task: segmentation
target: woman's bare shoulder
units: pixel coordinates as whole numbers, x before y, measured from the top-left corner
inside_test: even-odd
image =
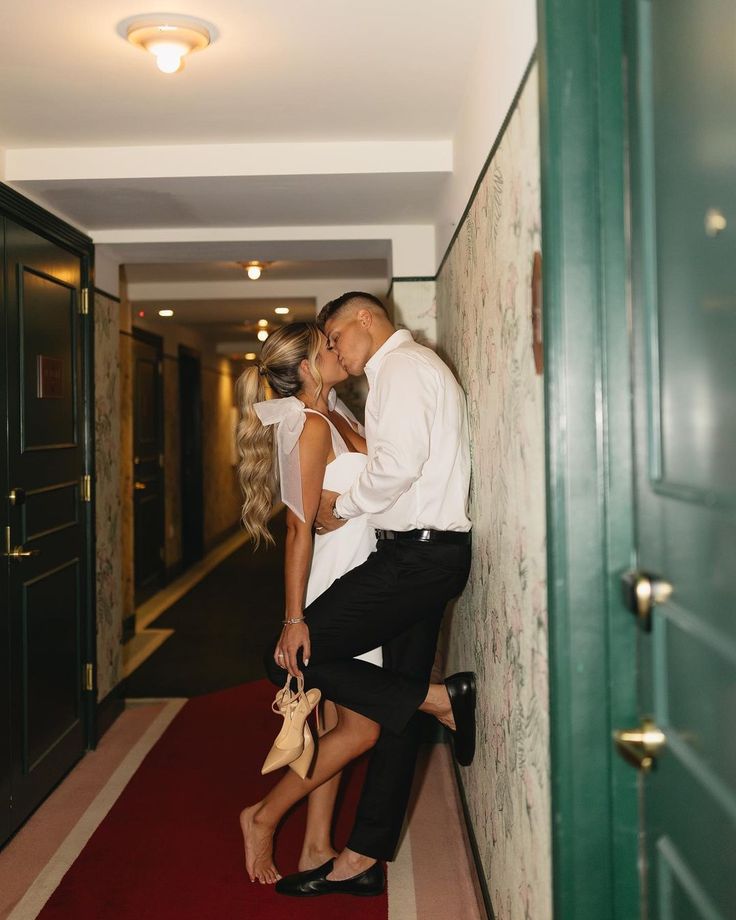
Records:
[[[309,449],[318,450],[325,447],[328,448],[331,446],[331,433],[329,423],[325,417],[319,413],[311,412],[305,413],[305,423],[299,441],[301,449]]]

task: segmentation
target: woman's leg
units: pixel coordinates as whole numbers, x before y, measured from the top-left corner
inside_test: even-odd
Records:
[[[338,792],[342,773],[338,773],[310,793],[308,797],[306,829],[298,866],[299,871],[305,871],[319,866],[338,854],[332,845],[332,822],[336,797]],[[336,727],[339,719],[338,710],[334,703],[326,699],[322,708],[322,725],[319,733],[321,739]]]
[[[302,780],[289,768],[276,786],[259,802],[243,810],[240,817],[241,827],[244,837],[246,869],[252,881],[257,880],[264,884],[270,884],[278,880],[279,875],[273,862],[273,836],[279,822],[292,806],[340,772],[345,765],[371,748],[377,741],[380,731],[378,724],[355,712],[338,707],[338,725],[320,741],[311,775]]]

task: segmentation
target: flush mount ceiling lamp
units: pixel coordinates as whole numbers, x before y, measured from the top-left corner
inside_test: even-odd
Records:
[[[198,19],[170,14],[153,14],[145,17],[137,17],[120,23],[118,30],[131,43],[155,56],[159,70],[164,73],[175,73],[183,68],[185,55],[206,48],[215,39],[214,28],[210,24]]]
[[[254,281],[259,279],[270,263],[268,263],[256,260],[250,260],[252,261],[238,263],[246,272],[249,278]]]

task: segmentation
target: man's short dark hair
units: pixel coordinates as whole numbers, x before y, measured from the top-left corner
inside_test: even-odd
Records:
[[[381,300],[368,292],[352,291],[343,294],[324,305],[317,318],[318,325],[323,329],[327,321],[352,301],[357,300],[367,301],[372,305],[381,309],[388,319],[388,312],[386,307]]]

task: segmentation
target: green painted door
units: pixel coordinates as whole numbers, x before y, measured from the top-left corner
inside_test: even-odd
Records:
[[[652,608],[650,620],[640,619],[638,653],[640,714],[651,718],[667,739],[650,772],[641,774],[643,916],[656,920],[729,920],[736,917],[736,4],[731,0],[632,0],[627,21],[629,96],[633,350],[635,367],[636,515],[637,568],[672,584],[672,596]]]
[[[9,723],[0,727],[5,737],[0,787],[4,799],[0,841],[17,828],[82,755],[85,748],[84,655],[89,608],[87,543],[89,539],[83,476],[86,433],[84,365],[81,335],[80,299],[83,267],[82,258],[10,219],[0,219],[4,232],[4,282],[0,303],[5,427],[3,443],[2,480],[3,603],[0,615],[4,645],[1,695]]]

